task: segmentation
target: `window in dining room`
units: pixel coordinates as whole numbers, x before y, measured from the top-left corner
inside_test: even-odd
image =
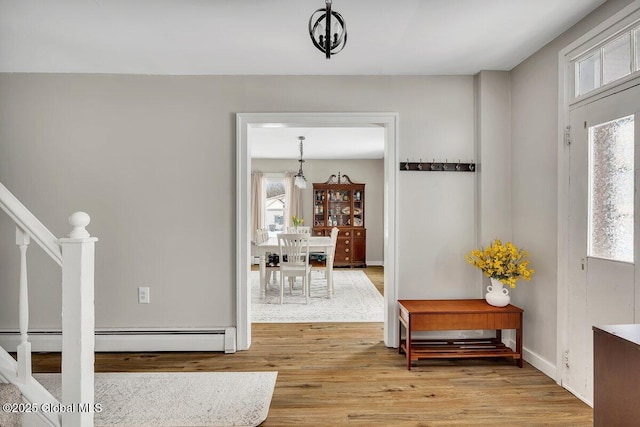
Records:
[[[265,212],[265,222],[270,232],[278,232],[282,230],[284,225],[285,205],[285,195],[284,174],[270,174],[265,177]]]

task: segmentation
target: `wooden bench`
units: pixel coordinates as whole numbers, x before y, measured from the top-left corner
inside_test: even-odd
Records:
[[[515,359],[518,367],[522,367],[522,324],[523,310],[512,305],[501,307],[490,306],[484,299],[466,299],[462,300],[399,300],[399,352],[407,355],[407,369],[411,369],[411,364],[420,359],[443,358],[506,357]],[[419,331],[442,331],[445,330],[495,330],[495,337],[485,338],[443,339],[412,339],[412,333]],[[502,342],[502,329],[514,329],[516,333],[515,351]],[[402,334],[404,326],[405,332],[404,340]]]

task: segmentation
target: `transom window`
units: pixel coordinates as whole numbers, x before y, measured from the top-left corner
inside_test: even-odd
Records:
[[[640,72],[640,23],[636,22],[631,27],[624,30],[591,49],[574,60],[575,83],[575,97],[579,97],[597,89],[604,87],[625,77]]]

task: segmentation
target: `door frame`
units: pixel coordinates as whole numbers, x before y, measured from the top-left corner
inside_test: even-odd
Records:
[[[237,350],[247,350],[251,344],[251,298],[248,277],[251,253],[251,237],[248,232],[250,216],[251,150],[248,132],[249,127],[272,126],[288,126],[317,127],[336,126],[340,127],[379,126],[385,128],[384,168],[383,223],[384,304],[384,342],[389,348],[397,345],[398,322],[396,310],[398,274],[396,270],[397,258],[396,220],[397,212],[397,167],[399,132],[399,114],[395,112],[377,112],[349,113],[330,112],[332,113],[236,113],[236,316]]]
[[[569,331],[567,306],[568,302],[569,266],[569,159],[570,154],[568,147],[571,137],[570,132],[567,128],[570,124],[570,107],[573,101],[574,71],[570,62],[581,53],[621,30],[627,25],[636,20],[640,9],[640,0],[636,0],[586,33],[560,51],[558,55],[558,129],[557,169],[558,178],[557,201],[557,314],[556,359],[556,372],[555,381],[562,386],[566,373],[566,365],[565,354],[568,344],[568,335]],[[579,100],[586,103],[593,99],[609,95],[634,85],[640,78],[621,79],[620,83],[604,90],[596,90],[592,95]],[[636,295],[636,307],[640,301]]]

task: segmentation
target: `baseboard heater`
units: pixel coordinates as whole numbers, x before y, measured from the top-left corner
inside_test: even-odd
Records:
[[[129,330],[99,329],[95,331],[95,352],[152,352],[175,351],[222,351],[233,354],[236,350],[236,327],[225,327],[223,328],[201,329],[151,329]],[[45,331],[29,331],[29,340],[32,344],[32,352],[60,352],[62,347],[62,340],[61,331],[57,330]],[[9,352],[15,352],[20,340],[19,331],[0,331],[0,346]]]

